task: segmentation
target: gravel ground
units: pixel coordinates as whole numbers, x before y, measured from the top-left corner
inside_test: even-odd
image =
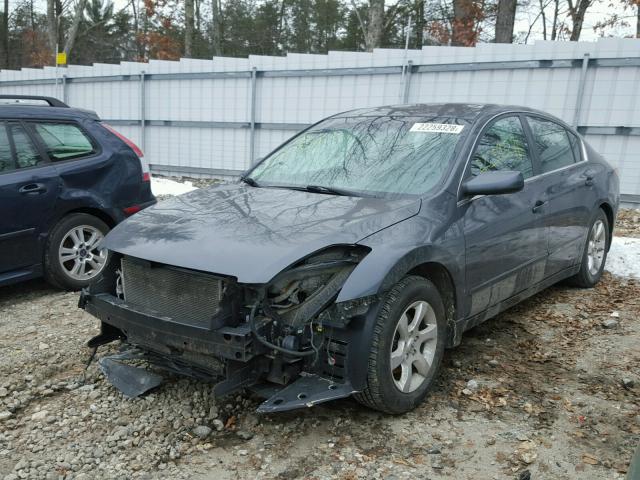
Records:
[[[267,478],[290,479],[422,478],[437,479],[622,479],[640,435],[640,281],[618,278],[607,273],[596,289],[584,290],[555,286],[465,334],[461,347],[447,351],[441,377],[425,405],[404,416],[387,416],[367,409],[348,399],[306,410],[276,415],[255,415],[258,400],[247,393],[214,402],[208,384],[174,377],[143,399],[126,399],[105,381],[94,364],[83,372],[90,351],[83,344],[98,331],[98,321],[76,308],[78,294],[55,291],[40,280],[0,289],[0,470],[0,479],[28,478],[191,478],[198,479]],[[640,230],[631,212],[629,224]]]

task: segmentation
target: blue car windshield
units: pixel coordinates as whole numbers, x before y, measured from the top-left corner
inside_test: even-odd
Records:
[[[464,119],[436,117],[431,118],[399,116],[353,116],[327,119],[291,140],[262,161],[249,175],[258,184],[265,186],[300,187],[317,186],[367,194],[422,194],[439,184],[450,167],[456,146],[468,124]]]

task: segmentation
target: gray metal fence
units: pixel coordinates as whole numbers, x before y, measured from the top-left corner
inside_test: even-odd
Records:
[[[142,146],[154,171],[174,175],[236,175],[300,129],[330,114],[354,108],[400,103],[441,102],[473,102],[523,105],[545,110],[578,127],[590,143],[620,170],[622,192],[628,201],[640,201],[640,39],[602,39],[595,43],[539,42],[533,45],[506,45],[484,44],[474,48],[452,47],[425,47],[421,50],[377,50],[371,53],[331,52],[327,55],[291,54],[285,57],[215,58],[211,60],[152,61],[146,64],[126,62],[117,65],[69,66],[57,80],[53,68],[0,72],[0,93],[55,95],[73,106],[91,109]]]

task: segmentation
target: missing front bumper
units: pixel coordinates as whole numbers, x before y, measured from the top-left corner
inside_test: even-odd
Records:
[[[330,373],[337,374],[337,378],[324,375],[328,358],[322,358],[318,373],[306,373],[297,359],[288,359],[275,355],[254,339],[248,326],[224,327],[215,330],[178,323],[168,318],[157,317],[141,311],[112,295],[104,293],[94,294],[83,292],[80,303],[81,307],[102,321],[102,333],[88,342],[94,348],[117,339],[123,340],[125,344],[138,349],[144,353],[144,359],[153,365],[172,372],[212,383],[214,396],[221,397],[244,388],[253,387],[268,399],[258,408],[258,412],[269,413],[308,407],[331,400],[347,397],[356,391],[346,377],[344,365],[336,364],[336,358],[345,359],[346,351],[337,352],[334,346],[335,340],[329,342],[323,355],[331,355]],[[107,359],[108,371],[101,365],[103,371],[110,382],[126,395],[132,396],[140,395],[159,384],[154,374],[115,364]],[[275,363],[277,367],[278,376],[273,374]]]

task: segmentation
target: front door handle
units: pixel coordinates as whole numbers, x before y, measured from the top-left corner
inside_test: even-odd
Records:
[[[535,213],[540,213],[547,202],[546,201],[538,200],[538,202],[537,200],[532,208],[532,212]]]
[[[41,183],[33,183],[22,186],[19,190],[19,193],[29,195],[33,195],[45,193],[47,190],[45,185]]]

